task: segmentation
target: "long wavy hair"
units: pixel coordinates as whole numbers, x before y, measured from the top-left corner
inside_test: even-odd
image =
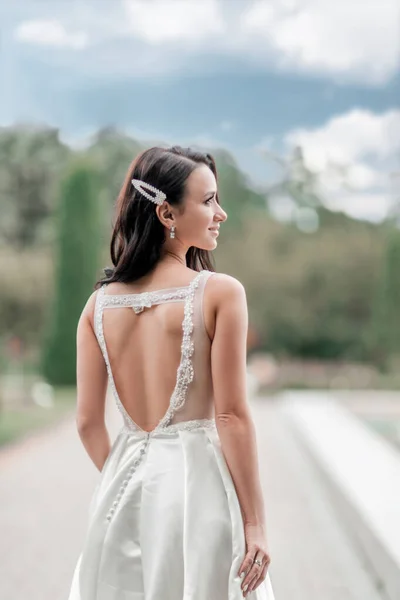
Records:
[[[95,290],[103,283],[120,282],[132,282],[144,276],[154,268],[162,254],[162,247],[165,241],[166,230],[155,213],[156,205],[143,196],[131,183],[132,178],[141,180],[157,188],[166,194],[168,203],[174,206],[178,206],[180,211],[184,212],[184,196],[188,177],[199,165],[204,164],[210,168],[217,181],[217,172],[214,158],[209,153],[203,153],[179,146],[174,146],[169,148],[153,147],[142,152],[133,160],[127,172],[123,185],[116,202],[116,213],[110,247],[110,253],[113,266],[104,269],[105,277],[95,283]],[[215,271],[210,252],[196,247],[190,247],[186,255],[186,265],[196,271],[204,269]]]

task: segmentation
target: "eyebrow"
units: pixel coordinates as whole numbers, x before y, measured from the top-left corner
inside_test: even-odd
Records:
[[[215,195],[217,193],[216,189],[215,191],[211,191],[207,192],[204,196],[205,197],[209,195]]]

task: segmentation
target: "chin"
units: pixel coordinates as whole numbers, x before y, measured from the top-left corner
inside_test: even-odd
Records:
[[[196,247],[199,249],[207,251],[211,251],[215,249],[216,248],[218,244],[216,239],[210,239],[204,240],[204,238],[201,242],[200,240],[196,243],[191,245]]]

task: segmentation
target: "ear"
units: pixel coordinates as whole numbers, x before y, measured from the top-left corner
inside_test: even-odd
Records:
[[[164,201],[162,205],[156,205],[156,213],[161,223],[166,227],[170,228],[175,223],[175,219],[172,207],[167,201]]]

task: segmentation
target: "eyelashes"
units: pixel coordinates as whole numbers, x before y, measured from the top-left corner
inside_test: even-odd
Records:
[[[216,201],[216,195],[214,194],[213,196],[207,199],[204,203],[205,204],[207,204],[211,202],[215,199]]]

